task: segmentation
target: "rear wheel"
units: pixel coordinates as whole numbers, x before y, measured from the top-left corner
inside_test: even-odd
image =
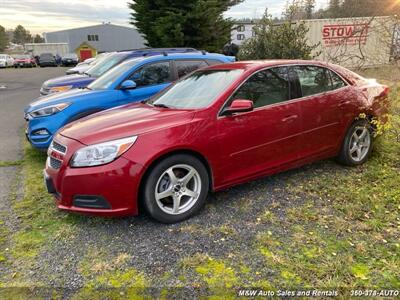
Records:
[[[209,189],[209,178],[208,173],[203,163],[194,156],[183,154],[179,154],[168,157],[157,164],[150,172],[146,179],[143,192],[144,199],[144,207],[151,217],[163,223],[174,223],[182,221],[194,215],[204,206]]]
[[[351,166],[355,166],[363,164],[367,161],[370,155],[372,150],[372,146],[373,138],[372,131],[369,122],[366,120],[361,120],[353,123],[353,124],[349,129],[344,140],[342,147],[341,152],[338,158],[339,162],[346,165]]]

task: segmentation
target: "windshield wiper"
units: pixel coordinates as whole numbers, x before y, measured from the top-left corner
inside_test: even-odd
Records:
[[[165,108],[170,109],[171,107],[164,104],[153,104],[154,107]]]
[[[88,73],[86,72],[82,73],[86,75],[89,77],[90,77],[92,76]]]

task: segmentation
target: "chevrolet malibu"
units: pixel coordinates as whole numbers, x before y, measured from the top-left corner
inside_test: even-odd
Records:
[[[210,191],[218,191],[263,176],[269,175],[326,158],[337,157],[339,162],[351,166],[363,164],[371,153],[374,128],[371,123],[372,119],[386,120],[388,101],[388,88],[372,80],[365,79],[354,73],[341,67],[324,63],[305,61],[260,61],[234,63],[213,66],[197,71],[174,84],[145,103],[126,105],[96,114],[70,124],[59,131],[48,151],[48,158],[44,174],[48,191],[53,194],[60,209],[74,212],[106,216],[137,215],[140,205],[155,219],[164,223],[179,222],[192,216],[202,208]]]

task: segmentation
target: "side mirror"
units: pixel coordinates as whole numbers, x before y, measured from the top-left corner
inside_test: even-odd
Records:
[[[123,90],[129,90],[134,89],[138,86],[137,85],[133,80],[127,80],[121,83],[123,84],[120,85],[120,89]]]
[[[239,99],[238,100],[234,100],[229,107],[225,108],[223,112],[224,115],[231,115],[237,113],[242,113],[252,111],[254,108],[253,101],[249,100],[245,100]]]

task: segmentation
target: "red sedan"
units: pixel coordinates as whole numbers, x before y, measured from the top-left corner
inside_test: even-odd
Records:
[[[158,221],[169,223],[181,221],[198,212],[204,205],[209,191],[218,191],[263,176],[269,175],[329,157],[338,157],[339,162],[352,166],[363,164],[371,153],[373,138],[372,118],[385,119],[388,103],[388,88],[373,80],[369,80],[341,67],[312,61],[254,61],[212,66],[195,72],[173,85],[145,103],[123,106],[99,113],[66,126],[59,132],[49,150],[45,173],[48,191],[54,194],[59,208],[68,211],[107,216],[137,215],[140,202],[149,214]],[[359,118],[360,114],[365,114],[366,118]]]

